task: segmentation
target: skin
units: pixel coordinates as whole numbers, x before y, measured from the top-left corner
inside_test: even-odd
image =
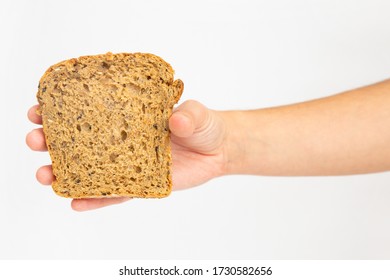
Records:
[[[379,83],[324,98],[296,104],[272,108],[244,111],[213,111],[196,101],[190,100],[176,108],[169,121],[171,140],[173,164],[172,168],[173,190],[180,190],[200,185],[215,177],[233,174],[247,174],[269,176],[309,176],[346,175],[390,171],[390,79]],[[76,199],[72,201],[72,209],[79,211],[86,211],[127,201],[129,198]],[[27,145],[34,151],[48,151],[41,127],[30,132],[26,138]],[[50,185],[54,179],[51,166],[44,166],[39,168],[36,174],[37,180],[44,185]],[[37,105],[28,110],[28,117],[34,124],[42,124],[42,119],[35,113]]]

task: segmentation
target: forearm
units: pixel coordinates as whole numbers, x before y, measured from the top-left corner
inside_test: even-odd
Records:
[[[329,97],[288,106],[250,111],[242,111],[220,112],[228,126],[226,140],[226,156],[227,160],[226,173],[231,174],[245,174],[291,176],[326,175],[339,175],[377,172],[390,170],[390,80],[381,83]]]

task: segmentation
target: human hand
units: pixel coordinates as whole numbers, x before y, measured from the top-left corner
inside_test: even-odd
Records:
[[[226,127],[222,117],[218,112],[210,110],[198,102],[194,101],[186,101],[174,111],[169,121],[169,127],[171,131],[171,144],[173,165],[172,172],[173,190],[185,189],[199,185],[213,178],[224,174],[226,159],[225,151]],[[71,205],[74,210],[81,211],[90,210],[124,202],[130,199],[126,197],[117,197],[113,198],[100,198],[74,199]],[[34,151],[47,151],[47,148],[44,135],[42,128],[37,128],[28,133],[26,140],[27,145]],[[51,165],[39,167],[36,174],[37,180],[42,184],[47,185],[51,185],[55,178],[53,174]],[[36,124],[42,124],[42,118],[35,113],[39,105],[34,105],[28,112],[28,117],[30,121]]]

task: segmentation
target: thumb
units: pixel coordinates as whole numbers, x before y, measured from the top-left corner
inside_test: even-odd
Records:
[[[180,138],[186,138],[192,136],[195,132],[203,130],[209,116],[209,110],[205,106],[198,102],[193,100],[188,100],[176,108],[169,120],[169,127],[172,134]]]
[[[220,116],[218,112],[209,109],[197,101],[190,100],[185,102],[176,109],[169,120],[169,125],[171,132],[171,141],[176,144],[196,152],[206,154],[214,154],[220,150],[224,141],[226,135],[226,131],[223,119]]]

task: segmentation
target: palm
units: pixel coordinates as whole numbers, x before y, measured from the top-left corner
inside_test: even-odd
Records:
[[[177,143],[173,140],[171,144],[173,164],[172,168],[173,174],[173,186],[174,190],[178,190],[196,186],[201,184],[221,174],[222,153],[212,154],[203,154],[182,146]]]
[[[174,190],[183,189],[199,185],[213,178],[223,174],[224,162],[224,152],[225,126],[222,120],[214,113],[199,103],[189,101],[181,106],[182,110],[186,108],[189,113],[192,109],[191,118],[182,113],[175,114],[170,118],[171,138],[171,144],[173,164],[173,186]]]

